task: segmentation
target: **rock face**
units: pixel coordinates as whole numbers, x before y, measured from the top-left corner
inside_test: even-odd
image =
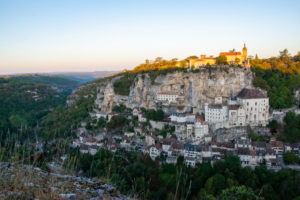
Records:
[[[244,68],[224,66],[220,67],[212,66],[214,67],[207,67],[203,68],[198,72],[177,72],[169,73],[166,75],[161,75],[155,78],[154,82],[150,78],[148,74],[138,74],[134,82],[131,86],[129,96],[124,96],[116,95],[113,89],[113,80],[106,85],[105,88],[99,88],[99,98],[97,98],[96,102],[102,112],[111,112],[113,105],[121,103],[131,108],[135,107],[156,108],[157,102],[155,101],[157,93],[162,92],[175,92],[184,96],[184,100],[180,103],[174,105],[177,106],[190,107],[197,111],[200,111],[205,103],[213,103],[216,97],[223,97],[223,102],[229,99],[228,98],[236,96],[243,88],[252,88],[252,74],[249,69]]]

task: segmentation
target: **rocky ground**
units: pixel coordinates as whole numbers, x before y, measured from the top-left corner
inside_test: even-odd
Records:
[[[0,163],[0,200],[49,200],[47,199],[55,200],[66,200],[64,199],[79,200],[129,200],[129,198],[120,194],[113,186],[94,180],[86,178],[47,172],[37,168],[27,165],[22,165],[14,166],[7,163]]]

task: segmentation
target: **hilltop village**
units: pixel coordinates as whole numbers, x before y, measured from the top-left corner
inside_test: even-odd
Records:
[[[249,68],[249,60],[246,45],[241,52],[222,52],[219,56],[225,56],[230,65],[216,65],[216,58],[203,56],[199,59],[190,58],[188,71],[184,73],[177,71],[151,78],[151,74],[139,74],[131,85],[127,95],[120,95],[116,93],[114,87],[118,81],[122,79],[122,75],[114,78],[97,89],[97,98],[95,102],[95,109],[89,114],[94,121],[90,123],[83,123],[77,132],[78,138],[74,140],[72,145],[80,148],[81,153],[89,153],[94,155],[101,147],[114,152],[119,149],[130,151],[137,151],[149,154],[152,159],[158,159],[162,162],[171,163],[176,163],[179,157],[183,157],[186,164],[193,167],[198,163],[208,162],[212,163],[223,158],[227,155],[237,155],[244,166],[254,167],[261,164],[265,164],[270,168],[278,170],[284,167],[291,167],[295,169],[300,169],[298,166],[286,166],[283,161],[282,155],[287,152],[292,152],[300,156],[300,144],[289,144],[278,141],[271,136],[270,129],[266,126],[274,119],[281,121],[286,112],[270,109],[269,100],[266,91],[252,86],[252,74]],[[94,126],[102,126],[98,124],[110,124],[99,131],[88,131]],[[189,71],[192,66],[199,70],[196,72]],[[120,128],[115,124],[121,124]],[[262,139],[256,141],[257,137]]]

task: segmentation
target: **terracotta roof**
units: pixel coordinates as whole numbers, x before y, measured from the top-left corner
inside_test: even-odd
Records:
[[[245,99],[254,99],[267,98],[267,97],[261,90],[257,89],[250,89],[244,88],[237,96],[238,98]]]
[[[241,52],[221,52],[220,55],[223,56],[230,56],[237,55],[241,55]]]

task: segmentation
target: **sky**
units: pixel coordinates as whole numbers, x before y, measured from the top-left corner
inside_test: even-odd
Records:
[[[191,55],[198,55],[203,54],[216,56],[222,51],[227,51],[234,48],[239,52],[245,42],[250,55],[258,54],[259,57],[264,58],[278,55],[280,50],[287,48],[291,54],[296,54],[300,49],[300,0],[294,0],[194,0],[75,0],[0,0],[0,74],[15,73],[49,72],[119,70],[132,68],[148,59],[153,60],[157,57],[162,57],[166,59],[176,58],[183,59]]]

